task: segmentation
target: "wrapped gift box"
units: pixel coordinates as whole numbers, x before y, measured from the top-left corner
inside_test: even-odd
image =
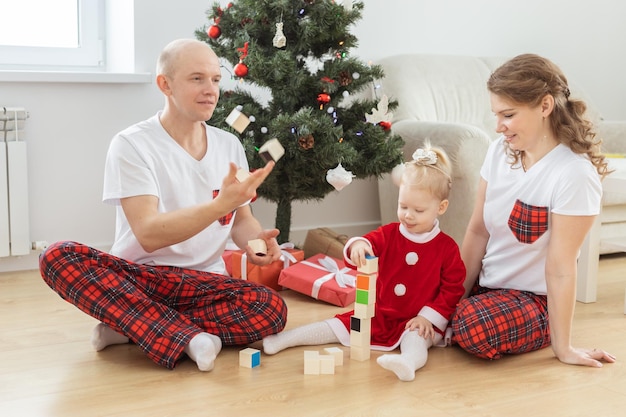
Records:
[[[229,276],[232,276],[232,256],[234,252],[237,252],[234,250],[225,250],[222,255],[222,258],[225,264],[226,271]]]
[[[268,265],[262,266],[255,265],[247,261],[247,256],[245,252],[241,250],[232,252],[231,261],[232,277],[239,278],[262,284],[272,288],[278,291],[282,290],[282,286],[278,282],[279,277],[281,270],[304,259],[304,252],[299,249],[295,249],[292,244],[282,244],[281,249],[282,255],[280,260],[274,262]]]
[[[348,239],[348,236],[339,234],[329,228],[317,228],[308,231],[303,246],[305,258],[311,257],[317,254],[325,254],[336,259],[343,259],[343,248]]]
[[[225,264],[225,268],[228,275],[232,277],[232,254],[236,251],[240,250],[238,246],[231,240],[229,239],[226,244],[224,252],[222,254],[222,258]]]
[[[355,290],[356,270],[346,267],[343,261],[324,254],[317,254],[282,270],[279,277],[278,284],[282,286],[338,306],[344,307],[354,302],[355,298]]]

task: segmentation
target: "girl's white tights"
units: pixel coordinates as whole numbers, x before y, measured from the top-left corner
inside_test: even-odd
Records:
[[[289,330],[284,331],[277,334],[268,336],[263,339],[263,347],[264,353],[271,355],[275,354],[289,347],[326,344],[340,342],[328,323],[323,321],[306,325]]]
[[[410,331],[403,336],[400,346],[401,354],[386,354],[377,358],[377,363],[384,368],[395,373],[400,380],[405,381],[412,381],[415,377],[415,372],[426,364],[428,354],[428,350],[432,345],[432,340],[421,337],[417,331]]]

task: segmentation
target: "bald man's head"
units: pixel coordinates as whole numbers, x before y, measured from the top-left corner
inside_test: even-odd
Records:
[[[169,43],[162,51],[157,62],[156,75],[165,75],[169,77],[173,77],[178,69],[178,65],[183,62],[186,62],[185,58],[198,54],[208,54],[218,62],[218,59],[215,53],[206,43],[193,39],[178,39]]]

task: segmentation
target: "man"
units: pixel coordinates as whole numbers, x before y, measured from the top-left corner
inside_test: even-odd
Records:
[[[109,254],[75,242],[58,242],[48,248],[40,257],[40,273],[51,288],[67,301],[100,321],[93,332],[92,345],[98,351],[112,344],[135,342],[154,362],[171,369],[186,353],[202,371],[210,371],[222,345],[245,345],[282,330],[286,324],[287,309],[283,300],[275,291],[260,285],[227,277],[221,256],[229,236],[241,248],[245,248],[250,261],[258,265],[270,264],[281,256],[276,239],[278,229],[264,230],[252,214],[249,204],[259,186],[272,170],[274,161],[251,173],[247,179],[239,181],[236,176],[238,168],[249,169],[243,148],[234,135],[205,124],[211,117],[218,101],[221,75],[219,59],[206,43],[183,38],[166,45],[158,60],[156,83],[166,99],[164,108],[154,116],[119,133],[112,140],[106,159],[103,201],[116,205],[116,237]],[[246,243],[253,239],[264,239],[268,254],[259,257]]]

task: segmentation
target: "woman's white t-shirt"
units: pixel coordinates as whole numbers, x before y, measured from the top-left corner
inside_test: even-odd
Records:
[[[103,202],[116,205],[116,224],[115,241],[110,252],[114,255],[140,264],[176,266],[225,274],[225,267],[221,255],[229,237],[235,214],[221,219],[186,241],[149,253],[143,250],[131,230],[120,203],[121,198],[143,195],[152,195],[158,197],[158,212],[168,212],[210,201],[218,195],[224,177],[229,173],[229,161],[248,171],[248,165],[242,145],[234,135],[219,129],[206,125],[207,152],[201,160],[196,160],[177,143],[170,136],[160,124],[159,113],[149,119],[132,126],[119,133],[112,139],[106,159],[104,181]]]
[[[485,225],[490,235],[479,278],[479,285],[490,288],[503,288],[530,291],[537,294],[546,294],[545,269],[546,253],[551,234],[551,214],[578,216],[599,215],[602,191],[600,178],[591,162],[583,155],[575,154],[568,146],[560,144],[542,158],[526,172],[518,165],[512,167],[506,152],[504,138],[502,137],[491,144],[481,169],[481,176],[487,183],[483,217]]]

